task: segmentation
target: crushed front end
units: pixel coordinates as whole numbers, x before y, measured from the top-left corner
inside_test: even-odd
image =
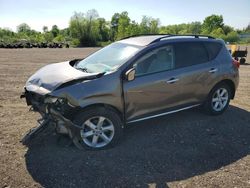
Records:
[[[54,126],[57,133],[61,134],[65,134],[69,135],[72,140],[77,147],[80,147],[75,135],[79,131],[80,127],[72,122],[74,116],[77,112],[78,108],[70,104],[67,100],[68,99],[54,97],[49,95],[48,94],[44,95],[29,91],[25,88],[20,98],[25,98],[28,106],[30,106],[30,110],[40,113],[41,117],[38,121],[38,126],[32,129],[26,134],[22,140],[23,144],[27,145],[32,138],[38,134],[48,126]]]
[[[83,83],[84,80],[91,80],[97,78],[99,74],[95,73],[88,73],[78,70],[74,68],[74,64],[78,62],[79,60],[70,61],[50,64],[43,67],[33,74],[27,81],[25,85],[24,90],[20,97],[25,98],[28,106],[30,106],[30,110],[41,113],[41,118],[38,122],[38,126],[30,130],[30,132],[23,138],[22,142],[26,144],[36,135],[43,130],[48,126],[54,126],[57,133],[68,134],[72,139],[76,145],[75,141],[75,135],[78,130],[79,133],[79,126],[75,125],[72,121],[75,115],[79,109],[78,99],[74,96],[77,95],[80,88],[76,87],[77,83]],[[69,98],[72,99],[69,104]]]

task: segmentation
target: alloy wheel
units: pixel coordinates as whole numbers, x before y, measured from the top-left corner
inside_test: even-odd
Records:
[[[223,110],[227,104],[229,99],[228,91],[224,88],[220,88],[216,90],[212,98],[212,108],[216,111],[218,112]]]
[[[103,147],[109,144],[114,136],[114,126],[112,122],[108,118],[101,116],[98,116],[87,119],[82,125],[82,129],[80,132],[81,137],[84,143],[89,146],[93,148],[98,148]]]

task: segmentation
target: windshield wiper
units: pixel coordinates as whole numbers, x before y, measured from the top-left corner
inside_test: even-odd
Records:
[[[96,76],[95,74],[96,78],[99,78],[103,76],[106,72],[102,72],[98,73]]]
[[[88,69],[84,67],[85,68],[80,67],[76,67],[77,70],[80,70],[84,72],[89,73]]]

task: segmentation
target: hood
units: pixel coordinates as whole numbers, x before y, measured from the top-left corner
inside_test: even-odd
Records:
[[[85,78],[92,77],[98,73],[88,73],[78,70],[71,66],[69,61],[66,62],[56,63],[47,65],[40,69],[28,79],[25,86],[26,90],[41,94],[45,94],[49,93],[54,90],[61,85],[70,81]]]

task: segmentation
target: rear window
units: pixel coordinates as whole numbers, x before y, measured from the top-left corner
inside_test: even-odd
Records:
[[[220,51],[222,47],[222,44],[215,42],[205,42],[204,44],[208,52],[209,58],[209,60],[212,60],[216,58]]]
[[[207,62],[209,61],[207,50],[206,50],[204,45],[200,42],[186,42],[184,43],[176,43],[175,46],[175,52],[176,68],[178,68],[195,65]]]

